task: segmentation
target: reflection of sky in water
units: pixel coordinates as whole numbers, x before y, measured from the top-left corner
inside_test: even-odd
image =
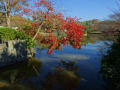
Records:
[[[41,59],[41,60],[45,62],[49,62],[63,59],[64,60],[76,60],[74,61],[81,60],[90,60],[94,58],[94,59],[98,57],[99,57],[100,53],[100,50],[103,49],[104,49],[104,42],[96,42],[96,44],[87,44],[86,46],[82,46],[82,48],[80,49],[75,49],[71,47],[73,46],[63,46],[63,49],[61,50],[54,50],[52,54],[50,55],[46,54],[47,50],[47,49],[42,51],[41,53],[36,53],[36,57]]]
[[[1,73],[0,80],[2,76],[3,73],[3,77],[4,77],[6,73],[6,77],[7,76],[11,78],[8,78],[8,81],[12,80],[13,81],[19,81],[25,85],[25,87],[27,83],[34,86],[39,89],[33,89],[34,90],[42,90],[38,88],[45,85],[44,84],[45,82],[47,86],[47,82],[51,80],[60,81],[60,84],[64,84],[64,79],[65,80],[66,80],[65,82],[72,82],[72,84],[76,83],[76,86],[78,83],[78,89],[74,89],[77,90],[104,90],[102,85],[104,84],[104,83],[98,73],[100,69],[101,65],[101,49],[103,54],[104,53],[105,53],[107,49],[105,44],[101,41],[102,42],[97,42],[94,44],[90,44],[90,43],[85,46],[81,46],[83,47],[80,49],[75,49],[70,46],[64,46],[62,50],[54,50],[52,54],[50,55],[46,54],[47,50],[48,49],[41,51],[41,53],[36,52],[36,57],[40,59],[41,62],[32,61],[27,64],[26,63],[22,64],[22,66],[11,69],[8,66],[9,70],[8,69],[7,73],[2,71],[0,73]],[[6,83],[0,81],[0,85],[10,84],[8,82]],[[46,77],[47,74],[50,77]],[[53,83],[53,86],[55,86],[55,83]],[[69,88],[72,85],[68,85]],[[59,90],[57,89],[51,89],[54,90]],[[1,79],[3,80],[7,77]],[[45,89],[48,90],[52,90],[50,89]],[[66,90],[71,90],[72,89],[68,89]],[[20,89],[18,90],[22,90],[24,89]],[[45,80],[50,79],[47,81]],[[15,76],[16,78],[16,79],[14,78]],[[13,90],[15,89],[10,89]],[[72,61],[72,65],[71,63]],[[12,78],[11,76],[12,74]],[[3,88],[2,90],[4,90]],[[62,88],[61,90],[63,90]],[[65,90],[67,89],[63,89]],[[58,79],[59,78],[61,79]],[[10,85],[11,87],[11,84]]]
[[[59,63],[61,59],[66,61],[66,60],[70,61],[69,60],[75,61],[77,66],[79,66],[79,70],[78,72],[83,79],[84,79],[80,84],[80,88],[78,89],[94,90],[103,90],[103,86],[102,88],[101,86],[103,83],[102,79],[99,77],[99,73],[98,73],[100,69],[101,61],[101,50],[103,54],[104,53],[105,53],[107,49],[106,48],[105,42],[101,41],[99,42],[94,43],[96,44],[92,44],[90,43],[85,46],[84,47],[83,45],[81,49],[75,49],[71,47],[73,46],[64,46],[62,50],[54,50],[52,54],[51,55],[47,55],[47,53],[46,55],[47,49],[42,51],[40,54],[36,53],[36,57],[41,59],[42,62],[43,60],[44,68],[43,66],[44,72],[51,71],[52,71],[53,68],[52,67],[56,66],[58,63],[59,65]],[[112,43],[110,42],[106,42],[110,44]],[[87,81],[84,81],[85,80]]]
[[[51,55],[53,56],[48,57],[50,56],[42,57],[40,59],[45,61],[48,62],[54,61],[65,60],[88,60],[89,58],[89,57],[85,55],[75,54],[55,54],[55,53]]]

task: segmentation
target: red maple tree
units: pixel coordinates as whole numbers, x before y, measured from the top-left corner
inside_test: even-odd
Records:
[[[54,8],[53,7],[51,2],[46,0],[37,0],[34,5],[35,6],[33,7],[37,9],[30,9],[24,11],[28,13],[30,12],[32,15],[33,22],[31,24],[31,28],[28,30],[26,30],[26,33],[33,36],[33,40],[36,40],[40,42],[40,43],[49,44],[49,49],[47,53],[50,54],[52,53],[53,49],[55,49],[57,47],[59,48],[61,44],[67,45],[70,44],[75,48],[81,48],[81,44],[80,43],[83,39],[84,35],[84,31],[82,31],[86,28],[84,26],[80,25],[79,20],[80,19],[67,17],[66,18],[61,14],[63,13],[56,13]],[[43,37],[42,36],[40,32],[40,30],[44,30],[44,33],[50,34],[46,36],[41,40],[39,39]],[[62,32],[65,34],[61,37],[59,39],[57,35],[56,37],[53,32],[57,32],[60,36],[60,32]],[[32,14],[31,12],[32,10]]]

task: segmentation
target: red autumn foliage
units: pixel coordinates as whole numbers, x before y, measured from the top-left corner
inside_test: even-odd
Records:
[[[49,49],[47,53],[49,54],[53,53],[51,52],[58,47],[58,48],[62,48],[61,47],[62,44],[66,45],[70,44],[71,45],[75,48],[76,48],[80,49],[81,47],[80,41],[81,42],[83,40],[84,36],[84,31],[82,31],[86,28],[84,27],[83,26],[79,24],[79,18],[78,20],[75,16],[75,18],[71,18],[67,17],[65,20],[65,17],[61,14],[63,13],[56,13],[52,11],[54,10],[51,3],[52,2],[50,2],[46,0],[37,0],[39,1],[35,2],[35,6],[40,8],[41,7],[47,8],[47,10],[46,11],[42,10],[34,11],[33,10],[32,17],[34,21],[34,22],[31,23],[32,26],[31,29],[27,30],[26,33],[33,36],[37,33],[39,27],[41,28],[40,29],[45,30],[44,33],[50,34],[43,39],[44,40],[38,40],[43,37],[42,36],[40,33],[38,33],[36,38],[35,39],[41,43],[48,44],[49,44]],[[57,32],[64,32],[65,36],[63,36],[59,38],[55,36],[54,37],[53,31],[55,30]],[[26,10],[24,11],[28,12],[26,11],[31,12],[30,10]],[[42,27],[41,27],[40,26],[42,25]]]
[[[84,29],[86,28],[84,27],[78,23],[77,22],[74,18],[67,18],[66,21],[65,27],[66,31],[67,37],[66,37],[68,41],[71,41],[71,43],[75,48],[79,48],[80,44],[80,43],[83,39],[83,35],[84,37],[83,33],[84,35],[83,30]]]
[[[51,54],[52,52],[52,51],[55,47],[59,47],[60,46],[56,43],[60,43],[66,45],[70,44],[74,47],[72,48],[76,48],[80,49],[81,48],[81,44],[80,43],[83,39],[84,38],[84,34],[83,30],[86,28],[84,27],[78,23],[77,22],[75,18],[68,18],[65,20],[64,21],[62,17],[61,20],[62,18],[60,27],[57,27],[58,30],[63,31],[66,33],[66,37],[64,37],[60,39],[58,39],[51,33],[50,34],[47,39],[48,40],[43,40],[43,42],[41,42],[46,44],[48,43],[52,45],[50,46],[48,52],[46,53]],[[50,30],[51,30],[49,27],[48,32],[51,32]],[[45,42],[45,41],[49,41],[46,43]]]
[[[36,4],[34,5],[39,7],[43,5],[47,8],[48,8],[49,11],[53,11],[54,9],[53,10],[52,5],[50,1],[44,0],[38,0],[38,2],[34,3]]]
[[[31,9],[27,8],[22,9],[24,10],[24,13],[27,13],[31,11]]]

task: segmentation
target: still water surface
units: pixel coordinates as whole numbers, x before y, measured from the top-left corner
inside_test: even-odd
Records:
[[[106,53],[107,49],[108,46],[104,43],[112,43],[109,41],[102,41],[100,40],[93,43],[89,43],[85,45],[83,45],[81,49],[75,49],[70,46],[62,46],[64,47],[60,50],[54,50],[54,52],[50,55],[46,54],[47,50],[48,49],[45,49],[40,52],[36,49],[36,53],[35,57],[38,59],[31,59],[27,61],[25,61],[16,65],[14,65],[3,68],[0,69],[0,90],[105,90],[104,88],[105,84],[99,72],[101,67],[101,61],[102,55]]]

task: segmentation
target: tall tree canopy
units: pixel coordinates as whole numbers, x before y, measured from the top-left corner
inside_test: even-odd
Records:
[[[1,0],[0,3],[0,12],[5,14],[8,27],[12,26],[10,22],[11,16],[13,20],[14,18],[14,17],[19,19],[21,18],[20,23],[25,22],[25,20],[26,20],[30,23],[29,24],[29,25],[19,29],[20,30],[24,30],[26,33],[27,34],[32,36],[32,40],[36,40],[41,43],[48,44],[49,44],[49,48],[48,53],[51,53],[54,48],[59,47],[63,44],[65,45],[70,44],[75,48],[79,48],[81,47],[81,43],[79,43],[83,40],[84,34],[83,30],[86,28],[81,25],[80,26],[79,20],[77,17],[73,18],[69,17],[64,17],[62,13],[56,11],[54,7],[53,6],[52,2],[49,0]],[[42,36],[40,32],[41,30],[44,31],[45,34],[47,34],[47,36],[41,40]],[[23,16],[27,18],[30,18],[31,21],[29,22],[29,20],[30,19],[22,19],[21,16]],[[57,36],[54,35],[54,32],[58,33],[57,34]],[[20,15],[20,17],[18,16],[16,14]],[[58,36],[63,35],[60,37]],[[19,22],[18,20],[17,22]],[[61,33],[62,31],[62,35]]]
[[[25,32],[33,37],[33,40],[37,40],[38,41],[42,43],[49,44],[49,48],[48,53],[51,53],[52,51],[55,47],[59,47],[62,44],[67,45],[65,44],[70,44],[75,48],[80,48],[81,46],[80,42],[83,40],[84,32],[82,31],[86,28],[81,25],[80,26],[79,19],[77,17],[73,18],[69,17],[64,17],[61,12],[56,12],[55,8],[53,8],[52,2],[51,2],[47,0],[34,0],[34,3],[32,7],[34,7],[34,9],[32,8],[27,9],[29,8],[27,8],[24,13],[28,15],[32,19],[31,26],[28,28],[22,29],[26,31]],[[41,35],[40,30],[45,31],[43,32],[49,34],[41,41],[40,41]],[[54,34],[55,31],[56,33],[62,35],[59,33],[64,32],[61,34],[65,34],[62,37],[58,38],[59,35],[56,37]]]
[[[8,27],[12,26],[11,25],[10,20],[11,15],[13,15],[17,14],[21,12],[21,10],[24,10],[25,8],[26,7],[30,4],[26,3],[30,0],[0,0],[0,13],[5,14],[6,22]]]

